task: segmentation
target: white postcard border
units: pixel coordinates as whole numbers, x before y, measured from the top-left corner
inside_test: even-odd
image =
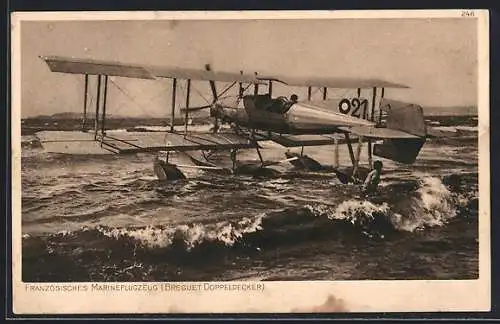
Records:
[[[240,12],[27,12],[12,13],[12,110],[12,236],[13,304],[15,314],[158,313],[191,313],[278,312],[309,311],[332,300],[334,304],[345,303],[345,307],[340,309],[354,312],[459,311],[487,311],[491,308],[490,293],[490,215],[489,114],[489,19],[487,10],[427,10],[405,11],[392,10],[388,11],[320,11],[272,12],[268,11]],[[480,188],[479,207],[479,244],[480,274],[478,280],[428,280],[369,281],[257,282],[253,284],[263,284],[263,288],[245,291],[220,288],[189,292],[160,290],[166,283],[146,283],[143,291],[133,290],[116,292],[92,289],[92,283],[70,283],[87,287],[86,291],[78,290],[54,292],[67,284],[54,284],[46,283],[38,285],[43,290],[30,288],[34,283],[26,284],[21,281],[21,183],[20,98],[21,92],[20,29],[22,21],[49,20],[95,20],[206,19],[324,19],[354,18],[359,19],[382,18],[436,18],[463,17],[465,12],[472,12],[474,16],[466,19],[477,19],[478,27],[479,80],[478,85],[479,137],[479,184]],[[246,284],[250,283],[210,282],[211,285]],[[116,283],[120,285],[132,285],[132,283]],[[159,291],[151,291],[155,285]],[[187,285],[200,283],[181,283]],[[135,284],[143,287],[143,283]],[[330,310],[335,311],[335,305]]]

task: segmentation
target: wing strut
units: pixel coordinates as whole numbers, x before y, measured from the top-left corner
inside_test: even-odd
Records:
[[[327,98],[327,90],[328,88],[327,87],[323,87],[323,100],[326,100]]]
[[[178,78],[173,78],[172,81],[172,93],[171,112],[171,120],[170,131],[172,132],[174,131],[175,117],[175,111],[176,97],[177,79]]]
[[[239,85],[238,100],[242,98],[244,94],[243,85],[243,84],[240,80]],[[240,71],[240,75],[243,75],[243,71],[241,69]]]
[[[308,88],[308,101],[311,101],[312,93],[312,88],[310,85]]]
[[[213,103],[215,103],[215,102],[219,96],[218,96],[216,87],[215,82],[214,80],[209,80],[209,83],[211,88],[213,99]],[[208,73],[209,72],[211,71],[211,67],[210,64],[205,64],[205,69]]]
[[[104,139],[105,131],[106,111],[107,96],[108,80],[108,75],[105,75],[104,78],[104,84],[103,103],[103,108],[101,124],[101,132]]]
[[[97,89],[96,108],[95,116],[94,135],[94,139],[97,140],[98,129],[98,125],[100,104],[100,100],[101,80],[101,75],[98,75],[97,84]]]
[[[188,79],[187,81],[186,100],[185,120],[185,132],[184,136],[185,138],[187,134],[188,124],[188,118],[190,99],[190,93],[191,83],[191,79]]]
[[[371,110],[370,119],[372,122],[375,121],[375,117],[374,114],[376,101],[377,95],[377,88],[375,87],[373,88],[372,97],[372,103]]]
[[[86,131],[87,117],[87,113],[88,85],[89,75],[87,74],[85,74],[84,79],[85,83],[84,88],[84,101],[83,112],[82,127],[82,131]]]
[[[383,86],[381,89],[381,99],[380,97],[381,103],[384,98],[385,90],[385,89]],[[382,111],[379,107],[379,114],[378,123],[380,124],[382,120]]]
[[[373,123],[375,120],[375,107],[377,95],[377,87],[373,87],[372,100],[371,113],[370,115],[370,119]],[[368,144],[367,142],[368,148],[368,163],[371,170],[372,167],[372,159],[373,161],[372,152],[372,144],[371,139],[368,139]]]
[[[259,87],[258,83],[254,83],[254,94],[255,96],[258,95],[259,91]],[[257,77],[257,72],[255,72],[255,76]]]

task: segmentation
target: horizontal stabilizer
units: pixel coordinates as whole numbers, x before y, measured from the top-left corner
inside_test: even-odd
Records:
[[[292,147],[313,146],[334,145],[336,141],[340,144],[346,142],[341,138],[335,139],[336,135],[326,135],[328,134],[320,135],[296,135],[282,134],[261,132],[257,134],[261,135],[260,136],[259,140],[270,140],[276,143],[285,147]]]
[[[347,128],[339,127],[351,133],[360,136],[375,139],[402,139],[415,138],[419,138],[419,137],[399,130],[387,128],[380,128],[372,126],[360,126],[356,127]]]

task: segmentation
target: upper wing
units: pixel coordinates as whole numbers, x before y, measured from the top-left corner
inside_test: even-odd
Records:
[[[194,69],[133,64],[117,62],[88,59],[82,59],[54,56],[40,56],[47,64],[52,72],[72,73],[77,74],[104,75],[134,78],[150,79],[161,78],[172,78],[213,81],[228,82],[239,82],[248,83],[265,84],[266,82],[256,79],[255,75],[225,72],[216,72],[199,69]]]
[[[198,69],[193,69],[169,67],[152,66],[148,68],[151,73],[157,77],[168,78],[172,78],[187,79],[208,81],[231,82],[237,82],[257,84],[266,84],[266,82],[256,79],[254,75],[236,73],[226,72],[219,72],[209,71]]]
[[[46,62],[52,72],[70,73],[77,74],[104,75],[146,79],[155,79],[154,75],[142,66],[128,64],[124,64],[117,62],[78,59],[74,58],[66,58],[54,56],[40,56],[40,58]]]
[[[208,71],[201,69],[195,69],[132,64],[119,62],[56,56],[40,56],[48,65],[52,72],[99,75],[104,75],[148,79],[153,79],[157,77],[199,80],[211,80],[223,82],[238,82],[260,84],[265,84],[269,81],[275,81],[283,83],[290,86],[303,86],[335,88],[371,88],[375,87],[396,88],[408,88],[408,86],[401,84],[379,79],[343,78],[330,78],[310,77],[306,78],[290,77],[264,76],[257,76],[250,74]]]
[[[237,82],[261,84],[265,84],[269,81],[275,81],[283,83],[290,86],[320,87],[335,88],[346,88],[346,89],[382,87],[387,88],[408,88],[408,86],[401,84],[379,79],[343,78],[328,78],[310,77],[306,78],[290,77],[262,76],[257,76],[250,74],[223,72],[216,72],[199,69],[194,69],[146,65],[123,63],[119,62],[56,56],[40,56],[48,65],[51,71],[56,72],[68,73],[117,76],[130,78],[153,79],[157,77],[166,78],[172,78],[227,82]]]
[[[342,88],[345,89],[368,88],[372,88],[376,87],[381,88],[410,88],[406,85],[392,82],[380,79],[344,78],[333,78],[311,77],[306,78],[279,76],[258,76],[257,78],[264,81],[273,81],[280,82],[289,86],[310,87]]]

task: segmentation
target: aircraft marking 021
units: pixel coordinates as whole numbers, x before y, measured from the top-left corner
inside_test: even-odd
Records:
[[[367,99],[351,98],[353,99],[344,98],[339,102],[338,107],[339,111],[344,114],[348,114],[350,113],[352,117],[360,118],[361,116],[360,108],[363,107],[362,110],[363,114],[362,112],[363,120],[366,116],[366,114],[368,106],[368,101]],[[351,111],[352,108],[352,113]]]

